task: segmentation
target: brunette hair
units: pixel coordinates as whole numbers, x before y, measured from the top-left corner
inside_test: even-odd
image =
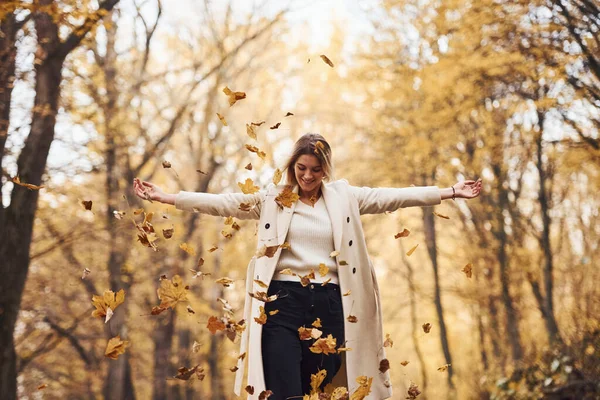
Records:
[[[296,179],[294,170],[295,164],[300,156],[305,155],[312,155],[316,156],[320,163],[324,173],[324,180],[329,181],[334,179],[333,174],[333,166],[331,158],[331,148],[329,144],[322,135],[314,133],[307,133],[300,137],[296,142],[292,153],[285,165],[284,168],[287,178],[287,185],[297,185],[298,183]]]

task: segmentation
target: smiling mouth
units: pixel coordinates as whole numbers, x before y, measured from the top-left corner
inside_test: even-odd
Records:
[[[306,184],[310,184],[314,182],[315,181],[306,182],[308,181],[302,180],[302,182]]]

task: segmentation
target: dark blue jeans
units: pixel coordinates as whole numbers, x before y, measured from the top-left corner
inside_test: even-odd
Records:
[[[340,354],[315,354],[308,349],[316,340],[300,340],[298,328],[303,327],[310,328],[316,319],[320,318],[322,326],[318,329],[322,331],[323,338],[330,334],[337,340],[337,347],[345,347],[344,322],[340,289],[338,285],[332,284],[323,285],[316,283],[303,287],[299,282],[271,281],[267,295],[278,294],[278,299],[265,305],[267,321],[262,330],[262,355],[266,388],[274,393],[268,400],[284,400],[290,398],[302,399],[303,394],[310,394],[310,376],[325,368],[327,374],[321,389],[331,381],[340,368],[342,360]],[[269,311],[280,310],[277,314],[270,316]]]

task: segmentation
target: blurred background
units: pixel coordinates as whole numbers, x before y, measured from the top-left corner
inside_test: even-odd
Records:
[[[596,0],[368,0],[364,1],[146,0],[7,0],[0,5],[0,151],[1,170],[0,245],[0,391],[5,399],[232,399],[238,347],[223,331],[209,333],[208,318],[228,314],[220,297],[233,309],[233,320],[242,319],[246,264],[255,252],[256,221],[238,221],[239,232],[219,218],[181,212],[170,206],[142,201],[132,193],[133,178],[152,181],[166,191],[241,192],[238,183],[250,178],[262,189],[269,184],[299,136],[310,131],[322,134],[332,145],[336,175],[356,186],[449,186],[460,180],[482,178],[484,187],[478,199],[446,201],[434,208],[412,208],[362,218],[383,299],[384,330],[394,342],[387,350],[395,399],[404,399],[412,381],[422,390],[419,399],[594,399],[600,397],[600,269],[599,191],[600,187],[600,2]],[[188,299],[155,316],[161,275],[181,275]],[[109,321],[92,317],[92,296],[123,289],[126,297]],[[108,340],[118,335],[130,344],[116,360],[104,356]],[[152,248],[137,239],[145,215],[153,213]],[[247,94],[230,107],[224,88]],[[180,366],[199,372],[187,380],[176,379]],[[245,149],[247,143],[267,153],[264,160]],[[214,281],[223,276],[234,280],[228,288]],[[394,238],[406,228],[410,236]],[[212,274],[202,278],[190,270]],[[249,138],[247,124],[258,138]]]

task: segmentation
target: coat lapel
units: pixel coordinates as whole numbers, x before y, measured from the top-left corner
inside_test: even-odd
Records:
[[[326,207],[330,217],[332,226],[334,243],[334,249],[340,252],[341,246],[343,223],[343,218],[340,198],[336,192],[331,188],[324,184],[322,184],[322,192]]]
[[[293,202],[291,207],[278,208],[277,223],[277,230],[278,244],[280,245],[284,242],[288,232],[291,221],[292,216],[294,212],[297,202]],[[299,189],[298,185],[295,185],[292,191],[297,194]]]

